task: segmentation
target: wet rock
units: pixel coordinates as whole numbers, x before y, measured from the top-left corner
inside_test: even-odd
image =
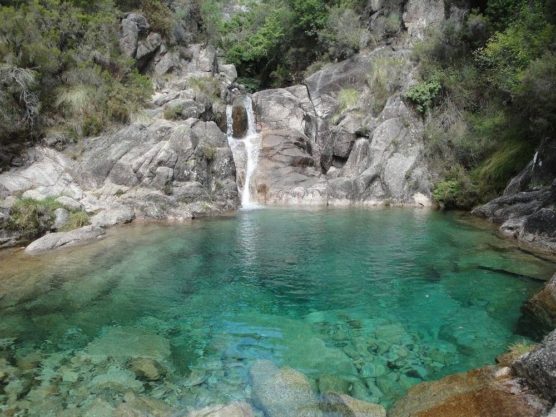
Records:
[[[138,395],[129,391],[124,394],[124,402],[118,405],[118,406],[114,412],[114,417],[143,417],[147,416],[151,417],[168,417],[176,415],[168,405],[164,402],[150,397]]]
[[[232,122],[233,136],[236,138],[241,138],[245,136],[247,132],[248,128],[248,120],[247,111],[243,104],[237,104],[232,107]]]
[[[535,327],[535,333],[545,334],[555,328],[556,328],[556,273],[550,280],[543,289],[526,302],[522,309],[526,320],[529,327]]]
[[[496,368],[488,367],[446,377],[438,381],[421,383],[411,388],[405,397],[399,400],[389,412],[389,417],[475,417],[479,416],[500,417],[540,417],[545,411],[546,405],[534,396],[522,389],[516,381],[505,378],[499,380],[495,378]]]
[[[334,393],[329,393],[324,396],[321,405],[324,417],[386,417],[386,410],[380,405],[366,402],[358,400],[347,395],[343,395]]]
[[[349,392],[350,386],[349,382],[334,375],[323,375],[318,378],[318,383],[319,393],[324,394],[330,392],[336,392],[334,393],[344,394]]]
[[[93,389],[98,390],[108,389],[123,393],[129,390],[136,391],[142,391],[143,387],[142,383],[135,379],[135,375],[131,372],[120,368],[116,366],[111,366],[105,373],[95,376],[88,385]]]
[[[36,240],[26,247],[25,251],[28,253],[37,253],[58,248],[74,246],[89,240],[95,239],[103,235],[104,231],[100,228],[92,226],[86,226],[84,227],[67,232],[50,233],[37,240]]]
[[[138,378],[143,379],[150,381],[156,381],[161,379],[166,373],[164,368],[156,361],[150,358],[135,358],[130,361],[129,367],[135,374]]]
[[[87,409],[83,415],[83,417],[113,417],[114,409],[110,404],[103,400],[97,397],[93,402]]]
[[[222,405],[213,406],[190,412],[187,416],[190,417],[253,417],[254,415],[253,411],[249,404],[242,402],[236,402],[226,406]]]
[[[163,362],[170,356],[170,345],[168,340],[161,336],[135,328],[129,327],[112,327],[107,330],[105,334],[94,340],[86,347],[85,352],[92,356],[103,357],[107,356],[117,358],[148,358]]]
[[[539,347],[531,352],[527,353],[516,361],[512,367],[516,374],[521,377],[544,398],[552,403],[556,402],[556,331],[554,331],[547,336]]]
[[[257,406],[263,410],[268,417],[319,417],[322,415],[319,409],[317,399],[307,378],[301,373],[290,368],[285,368],[279,369],[271,361],[256,361],[250,370],[250,376],[252,381],[253,393],[253,398]]]

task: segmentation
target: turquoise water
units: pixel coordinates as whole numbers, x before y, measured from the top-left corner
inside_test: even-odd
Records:
[[[7,409],[27,410],[28,415],[59,415],[60,410],[83,407],[100,398],[114,405],[130,391],[161,400],[175,409],[194,408],[237,400],[251,400],[249,369],[258,359],[269,359],[279,366],[290,366],[307,375],[316,392],[332,389],[388,407],[413,384],[488,364],[509,345],[524,338],[516,333],[521,304],[543,284],[532,278],[548,278],[556,266],[519,250],[489,230],[475,228],[455,215],[418,210],[275,210],[244,211],[231,218],[204,220],[181,226],[148,225],[125,227],[98,243],[33,258],[6,252],[0,258],[0,376],[4,365],[25,388],[15,393],[0,382],[0,403]],[[133,359],[148,358],[156,365],[156,375],[147,377],[134,369]]]

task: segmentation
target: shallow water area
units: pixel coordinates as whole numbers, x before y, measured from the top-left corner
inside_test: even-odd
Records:
[[[470,226],[453,214],[407,209],[338,209],[316,210],[267,209],[239,211],[235,217],[201,220],[185,225],[136,225],[113,229],[105,239],[85,246],[30,257],[15,251],[0,253],[0,377],[0,410],[23,410],[27,416],[61,415],[69,410],[88,410],[101,400],[113,408],[129,394],[158,400],[173,409],[184,410],[241,400],[253,403],[252,365],[260,360],[270,360],[280,367],[291,367],[307,375],[315,393],[335,390],[363,400],[389,406],[414,384],[491,363],[509,345],[524,338],[516,332],[521,304],[543,284],[530,277],[547,279],[556,269],[554,264],[523,252],[492,232]]]

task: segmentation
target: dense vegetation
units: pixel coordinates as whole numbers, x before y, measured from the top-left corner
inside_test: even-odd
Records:
[[[407,96],[425,115],[429,155],[445,179],[437,185],[434,196],[441,202],[452,207],[470,207],[501,192],[509,179],[525,166],[542,140],[553,140],[556,123],[556,10],[554,0],[489,0],[483,11],[473,10],[463,21],[449,20],[416,48],[415,55],[420,64],[423,82],[408,92]]]
[[[315,62],[346,58],[356,52],[369,41],[368,37],[369,33],[364,29],[360,16],[367,2],[362,0],[278,0],[244,1],[243,6],[233,12],[226,10],[229,2],[218,0],[202,1],[201,11],[205,22],[206,32],[210,39],[224,50],[229,61],[235,64],[242,78],[242,82],[253,89],[271,86],[280,86],[300,81],[306,69]]]
[[[170,46],[193,41],[184,35],[183,25],[197,26],[201,39],[220,47],[229,61],[236,65],[242,83],[252,89],[295,83],[324,63],[349,57],[362,48],[371,47],[402,32],[400,0],[384,1],[381,19],[369,27],[367,0],[353,0],[158,0],[0,0],[0,135],[0,145],[36,138],[48,133],[61,133],[72,138],[95,134],[113,123],[126,123],[151,94],[152,85],[148,77],[140,73],[132,60],[122,55],[118,46],[119,21],[123,11],[139,10],[146,15],[152,29],[162,34]],[[415,48],[415,59],[419,64],[422,81],[405,92],[405,98],[425,119],[428,155],[440,177],[434,193],[435,199],[449,207],[469,207],[500,192],[510,177],[523,168],[540,142],[552,139],[556,123],[556,0],[490,0],[472,2],[478,7],[465,15],[448,20]],[[369,111],[377,114],[393,91],[400,88],[395,79],[402,70],[396,62],[378,60],[368,78],[376,98]],[[357,99],[357,92],[347,89],[340,98],[344,108]]]
[[[4,1],[0,11],[0,113],[0,142],[31,138],[48,130],[57,130],[72,137],[95,134],[108,124],[114,122],[127,122],[131,114],[150,96],[151,82],[135,69],[132,62],[121,54],[118,46],[119,12],[111,1],[106,0],[91,2],[79,0],[70,1],[52,0],[33,0],[29,1]]]

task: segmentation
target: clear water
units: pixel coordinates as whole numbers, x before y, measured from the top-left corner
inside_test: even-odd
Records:
[[[57,415],[61,409],[86,406],[99,397],[113,403],[132,390],[182,409],[252,398],[248,370],[257,359],[268,359],[280,366],[290,366],[306,374],[317,392],[333,387],[361,399],[389,406],[414,383],[488,364],[510,344],[524,338],[514,333],[522,302],[543,285],[519,274],[547,278],[556,268],[553,264],[522,252],[487,229],[477,229],[453,215],[417,210],[337,210],[303,211],[275,209],[240,212],[234,217],[196,222],[184,226],[142,225],[119,228],[110,237],[87,246],[34,257],[5,252],[0,257],[0,367],[11,366],[28,387],[15,396],[0,383],[0,406],[28,410],[28,415]],[[142,381],[129,370],[132,357],[154,357],[166,373],[156,381]]]

